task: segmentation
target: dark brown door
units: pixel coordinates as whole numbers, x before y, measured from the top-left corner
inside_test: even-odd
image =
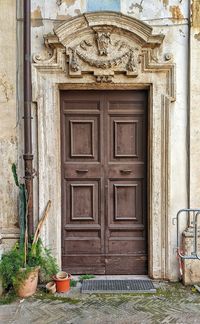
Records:
[[[146,137],[147,95],[146,91],[61,91],[61,114],[62,172],[62,268],[67,271],[73,273],[118,274],[147,274],[147,228],[146,205],[146,160],[147,142]]]

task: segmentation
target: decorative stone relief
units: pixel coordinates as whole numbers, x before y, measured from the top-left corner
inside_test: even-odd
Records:
[[[75,78],[82,78],[87,74],[94,75],[94,82],[101,83],[115,82],[115,78],[120,74],[124,74],[128,77],[135,78],[144,73],[150,71],[154,72],[165,71],[168,79],[167,84],[169,95],[174,101],[175,95],[174,81],[175,75],[175,71],[171,56],[168,55],[164,57],[165,62],[161,61],[162,53],[160,50],[164,37],[162,34],[156,35],[152,35],[152,28],[136,19],[123,16],[116,13],[89,13],[68,21],[62,24],[54,30],[54,34],[49,34],[44,37],[45,41],[46,53],[41,55],[35,55],[33,58],[36,68],[51,72],[61,71],[66,73],[68,77]]]
[[[165,56],[165,60],[168,61],[172,60],[173,59],[173,55],[170,53],[166,53]]]
[[[80,67],[78,63],[76,49],[70,48],[68,49],[71,50],[71,54],[70,65],[70,70],[73,72],[78,72],[80,69]]]
[[[108,83],[112,82],[113,75],[96,75],[96,82],[101,83]]]
[[[101,56],[105,55],[108,56],[108,48],[110,43],[111,45],[111,41],[110,34],[109,32],[97,32],[96,35],[98,51],[99,51],[99,55]]]
[[[53,61],[54,59],[55,61],[56,55],[56,51],[51,49],[47,49],[47,50],[42,52],[42,53],[34,55],[33,57],[33,61],[37,63],[44,62],[49,62],[49,63]]]
[[[72,47],[67,47],[66,52],[69,57],[69,75],[73,76],[77,75],[81,76],[82,72],[90,71],[97,72],[99,69],[99,73],[105,77],[98,78],[97,83],[101,78],[101,82],[111,82],[112,78],[106,76],[111,75],[111,72],[122,72],[127,73],[135,78],[138,74],[138,66],[140,62],[139,56],[140,52],[139,47],[132,44],[130,45],[124,41],[117,39],[109,33],[103,32],[96,32],[92,37],[82,40],[77,44]]]

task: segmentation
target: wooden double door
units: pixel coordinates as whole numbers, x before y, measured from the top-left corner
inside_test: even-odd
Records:
[[[146,131],[147,103],[147,91],[122,91],[74,90],[72,91],[61,91],[61,128],[62,174],[62,269],[74,274],[86,273],[103,274],[147,274],[147,231],[146,198],[147,187],[146,180],[146,163],[147,141]]]

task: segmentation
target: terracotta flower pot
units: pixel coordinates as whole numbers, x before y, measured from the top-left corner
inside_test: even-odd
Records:
[[[49,293],[54,294],[56,291],[56,285],[53,281],[46,284],[46,289],[47,289]]]
[[[27,279],[24,280],[24,281],[17,290],[17,292],[18,296],[23,298],[31,296],[35,293],[37,288],[38,280],[39,267],[35,268],[30,272]],[[22,271],[25,271],[25,269],[22,269]]]
[[[58,277],[54,276],[53,279],[56,284],[56,291],[60,293],[62,292],[66,292],[70,290],[70,282],[71,276],[69,273],[68,276],[62,279],[60,278],[56,278]]]

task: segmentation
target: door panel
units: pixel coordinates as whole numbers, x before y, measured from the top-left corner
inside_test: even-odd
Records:
[[[66,161],[72,161],[76,162],[81,161],[81,162],[92,161],[99,161],[99,116],[95,116],[91,115],[83,116],[69,115],[65,114],[65,137],[70,139],[69,143],[66,147]]]
[[[100,108],[101,101],[99,96],[94,92],[89,93],[79,91],[61,92],[61,117],[62,133],[61,137],[62,149],[62,204],[63,208],[62,225],[62,257],[63,268],[73,273],[84,273],[88,272],[105,273],[105,259],[101,256],[104,252],[104,222],[103,218],[104,210],[104,203],[103,205],[104,193],[102,163],[101,159],[102,133],[100,129],[102,115]]]
[[[111,161],[125,161],[143,160],[143,153],[141,143],[142,134],[143,130],[142,124],[143,120],[143,116],[135,116],[131,115],[123,116],[116,116],[110,115],[110,136],[111,140],[110,151]]]
[[[136,97],[134,101],[134,93],[125,91],[120,93],[108,92],[106,99],[106,103],[108,111],[108,151],[111,153],[108,155],[107,166],[108,200],[108,213],[106,231],[107,244],[106,257],[106,274],[113,274],[138,273],[143,274],[147,273],[147,255],[146,222],[146,213],[145,209],[146,203],[146,122],[145,118],[147,113],[146,110],[145,94],[141,92],[136,94]],[[124,267],[124,263],[118,264],[117,259],[123,256],[123,261],[128,265]],[[143,99],[139,96],[143,95]]]
[[[127,225],[131,224],[140,223],[141,225],[142,219],[142,188],[141,181],[137,181],[127,180],[113,180],[109,182],[109,195],[111,198],[111,203],[109,204],[110,218],[110,224],[123,225],[123,224]]]
[[[62,259],[63,269],[73,273],[142,274],[147,274],[146,194],[146,153],[147,147],[146,136],[147,97],[145,91],[61,91],[61,121],[62,131],[61,135],[62,151],[62,204],[63,208],[62,223]]]

